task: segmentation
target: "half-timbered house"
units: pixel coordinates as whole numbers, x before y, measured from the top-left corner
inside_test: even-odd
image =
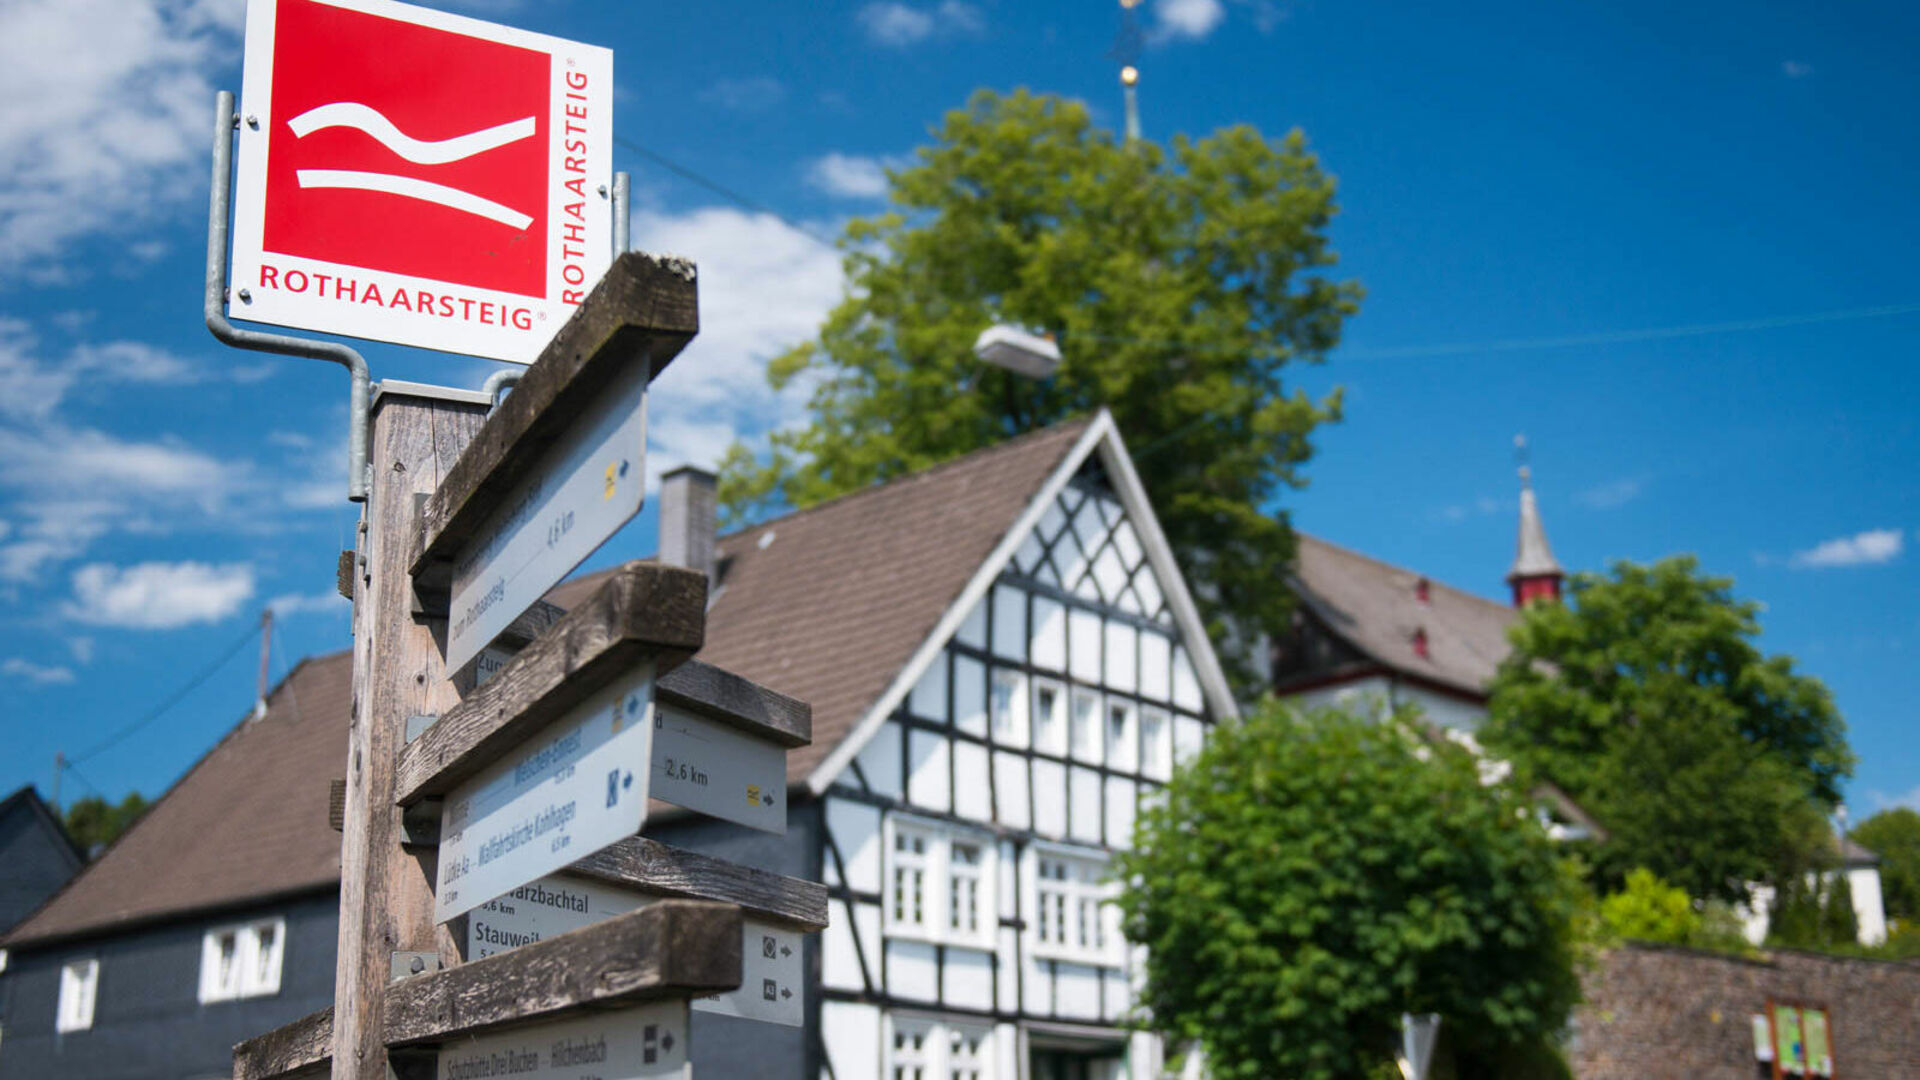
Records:
[[[647,836],[830,886],[832,925],[809,941],[806,1024],[796,1029],[695,1012],[695,1059],[702,1075],[852,1080],[1112,1080],[1161,1076],[1163,1048],[1127,1028],[1141,956],[1123,940],[1106,870],[1111,853],[1129,842],[1137,806],[1233,707],[1225,679],[1112,420],[1104,412],[716,538],[711,477],[688,469],[669,475],[659,496],[663,559],[706,568],[712,584],[703,659],[812,704],[813,745],[788,754],[788,833],[778,837],[655,804]],[[327,779],[340,776],[348,714],[345,655],[309,662],[272,695],[266,718],[243,725],[155,805],[145,821],[9,938],[35,974],[6,997],[0,1076],[196,1076],[218,1067],[242,1014],[261,1031],[312,1010],[308,987],[331,986],[331,935],[305,918],[311,902],[336,907],[338,841],[321,809]],[[245,970],[239,936],[227,962],[226,931],[285,923],[271,952],[275,982],[238,1009],[202,988],[229,968]],[[59,971],[79,963],[100,988],[86,1027],[57,1030]],[[598,584],[591,574],[554,590],[553,602],[567,607]]]

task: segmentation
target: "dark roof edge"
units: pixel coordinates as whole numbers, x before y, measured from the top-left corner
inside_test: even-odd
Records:
[[[250,710],[182,772],[166,790],[153,800],[133,823],[103,849],[98,857],[85,861],[80,870],[38,906],[15,924],[12,933],[0,938],[0,947],[10,947],[15,940],[38,940],[32,937],[16,938],[17,934],[57,903],[79,882],[83,880],[118,848],[152,819],[162,804],[176,793],[187,780],[230,740],[246,729]],[[350,649],[302,658],[268,693],[269,702],[290,684],[294,677],[311,665],[351,653]]]
[[[27,805],[32,812],[42,819],[59,839],[63,851],[71,857],[73,869],[77,871],[85,867],[88,861],[85,853],[73,839],[66,829],[58,814],[39,796],[35,785],[30,783],[23,786],[5,799],[0,801],[0,814],[3,814],[17,802]]]
[[[866,496],[894,489],[901,484],[921,481],[963,464],[973,464],[1048,436],[1063,434],[1068,428],[1089,426],[1098,414],[1096,410],[1091,413],[1081,414],[1000,442],[958,454],[924,468],[908,472],[769,518],[716,535],[716,542],[736,538],[763,528],[774,526]]]
[[[146,930],[160,925],[214,918],[280,902],[338,892],[341,882],[336,878],[325,882],[313,883],[210,904],[144,914],[125,920],[97,922],[48,934],[0,937],[0,947],[12,950],[34,950],[54,947],[78,941]]]
[[[1469,687],[1440,677],[1379,653],[1364,642],[1341,631],[1324,602],[1307,587],[1296,572],[1287,575],[1286,584],[1309,612],[1325,629],[1385,671],[1441,693],[1464,698],[1474,703],[1484,704],[1487,698],[1484,687]],[[1316,687],[1304,683],[1298,686],[1276,687],[1277,692],[1295,692]],[[1348,676],[1329,677],[1323,685],[1344,681]],[[1355,674],[1372,674],[1368,671]]]

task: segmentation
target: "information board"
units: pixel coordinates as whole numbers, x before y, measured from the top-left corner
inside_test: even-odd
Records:
[[[434,920],[443,922],[640,831],[646,817],[653,731],[653,664],[645,663],[609,684],[478,775],[459,785],[443,802]]]
[[[440,1050],[436,1074],[438,1080],[475,1080],[510,1077],[514,1080],[661,1080],[665,1078],[690,1078],[688,1008],[684,1001],[670,1001],[595,1014],[582,1018],[469,1037]]]
[[[468,960],[472,960],[544,940],[643,907],[651,898],[597,882],[556,875],[533,882],[477,907],[468,915]],[[742,983],[738,990],[693,999],[694,1009],[796,1027],[801,1026],[804,1001],[802,934],[749,917],[743,920]]]
[[[651,371],[645,362],[632,364],[581,412],[529,473],[521,478],[454,564],[446,655],[447,669],[457,671],[636,514],[644,500],[647,389]]]
[[[609,50],[390,0],[251,0],[248,5],[228,313],[231,317],[530,364],[605,272],[612,247],[612,54]]]

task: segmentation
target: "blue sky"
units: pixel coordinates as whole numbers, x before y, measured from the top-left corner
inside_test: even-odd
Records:
[[[1920,131],[1904,118],[1920,95],[1920,14],[1909,5],[1482,3],[1461,11],[1414,4],[1147,0],[1140,98],[1150,138],[1247,122],[1274,136],[1298,125],[1342,184],[1336,248],[1369,297],[1328,365],[1298,374],[1308,389],[1347,388],[1347,420],[1321,435],[1310,488],[1287,502],[1301,528],[1490,596],[1500,596],[1514,532],[1513,434],[1528,434],[1550,538],[1573,569],[1689,551],[1765,605],[1766,642],[1833,686],[1862,762],[1849,794],[1856,818],[1895,801],[1920,804],[1920,749],[1912,738],[1920,644],[1920,430],[1913,417],[1920,310],[1913,195]],[[258,652],[248,632],[267,603],[281,612],[271,670],[347,644],[346,604],[327,595],[355,514],[343,500],[345,383],[337,368],[221,349],[198,322],[211,92],[238,86],[241,5],[231,0],[19,0],[0,9],[0,537],[0,789],[51,782],[55,751],[83,757],[61,794],[163,790],[249,707]],[[705,331],[656,388],[650,469],[713,460],[728,441],[794,418],[800,403],[765,390],[765,358],[806,334],[840,293],[837,258],[812,238],[880,205],[883,172],[976,87],[1030,86],[1079,98],[1116,124],[1115,3],[924,2],[698,5],[486,2],[450,7],[615,49],[620,137],[781,215],[757,213],[624,148],[615,163],[635,173],[635,244],[700,260]],[[492,364],[373,346],[375,376],[477,386]],[[652,551],[653,517],[646,511],[595,562]],[[200,672],[232,652],[195,691],[124,737]]]

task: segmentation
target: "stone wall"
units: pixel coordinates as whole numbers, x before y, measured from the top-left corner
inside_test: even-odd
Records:
[[[1580,1080],[1750,1080],[1772,1076],[1771,1069],[1755,1062],[1751,1016],[1765,1011],[1768,1001],[1826,1007],[1830,1018],[1836,1080],[1920,1080],[1920,964],[1845,958],[1794,951],[1773,951],[1754,961],[1672,947],[1634,944],[1611,950],[1583,980],[1586,1001],[1577,1014],[1576,1035],[1568,1058]]]

